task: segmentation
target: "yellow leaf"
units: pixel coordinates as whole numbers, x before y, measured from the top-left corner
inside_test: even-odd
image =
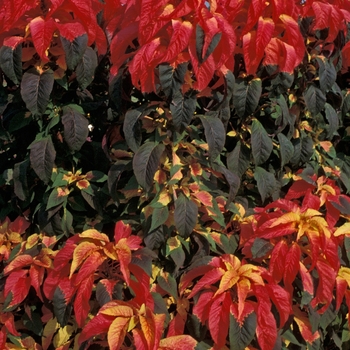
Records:
[[[122,317],[131,318],[134,314],[133,310],[130,306],[124,305],[116,305],[118,306],[113,306],[102,311],[100,311],[101,314],[110,315],[108,316]]]
[[[51,345],[51,341],[54,334],[59,327],[58,323],[56,318],[51,318],[46,324],[43,331],[42,340],[42,344],[43,350],[47,350],[50,345]]]
[[[338,272],[338,276],[347,282],[349,287],[350,287],[350,269],[346,267],[341,266]]]
[[[120,349],[122,344],[123,344],[126,333],[128,327],[129,319],[127,318],[117,317],[112,323],[109,328],[108,334],[107,335],[109,347],[110,350],[118,350]]]
[[[83,262],[83,261],[95,251],[101,248],[97,246],[94,243],[90,242],[81,242],[75,249],[73,253],[73,260],[71,266],[69,279],[71,277],[75,271]]]
[[[79,234],[79,237],[84,238],[89,238],[99,240],[105,242],[109,242],[109,239],[107,235],[98,231],[94,229],[89,229]]]
[[[176,237],[171,237],[167,240],[167,244],[169,248],[169,253],[173,250],[180,247],[181,245],[181,243],[179,239],[175,236]]]
[[[344,224],[340,227],[334,232],[334,236],[337,237],[341,235],[350,234],[350,222],[348,222]]]
[[[238,282],[238,281],[240,277],[235,270],[229,270],[225,272],[221,279],[220,283],[219,288],[214,295],[214,297],[217,295],[222,293],[229,289]]]
[[[70,325],[66,325],[65,327],[61,328],[58,329],[58,331],[54,337],[53,342],[54,347],[57,348],[65,344],[70,338],[71,337],[74,330],[74,327]]]

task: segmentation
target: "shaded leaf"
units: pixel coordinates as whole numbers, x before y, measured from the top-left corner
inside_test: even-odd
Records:
[[[256,328],[256,313],[250,313],[244,320],[243,324],[239,323],[231,313],[230,316],[230,325],[229,332],[230,346],[230,350],[243,350],[250,344],[254,337]]]
[[[250,163],[250,151],[248,147],[247,147],[239,140],[236,145],[232,152],[228,153],[227,156],[227,166],[230,171],[236,174],[240,177],[243,175],[248,168]]]
[[[294,153],[294,147],[290,140],[283,134],[281,133],[280,132],[277,136],[279,142],[281,158],[281,167],[282,167],[290,161]]]
[[[163,206],[163,207],[154,209],[151,218],[151,225],[150,230],[151,232],[160,226],[164,224],[167,220],[169,215],[169,211],[167,206]]]
[[[165,149],[164,144],[158,144],[155,142],[147,142],[140,147],[135,154],[133,160],[133,167],[135,176],[139,184],[147,191],[152,187],[154,177],[155,173],[158,168],[161,156]]]
[[[19,45],[15,48],[3,45],[0,49],[0,67],[4,74],[15,84],[19,84],[22,76],[22,47],[23,46]]]
[[[21,200],[24,201],[26,198],[28,194],[27,175],[27,171],[29,164],[29,160],[27,159],[23,161],[14,165],[13,174],[14,188],[14,192],[17,197]]]
[[[264,202],[266,198],[272,195],[276,188],[276,182],[275,178],[273,174],[260,167],[256,167],[254,174],[254,179],[256,180],[258,189],[261,196],[263,202]]]
[[[57,320],[61,327],[63,327],[67,324],[71,314],[72,309],[72,305],[70,303],[66,304],[65,296],[63,292],[59,286],[55,290],[53,298],[53,302],[54,314],[56,316]]]
[[[270,241],[257,237],[259,238],[255,238],[253,245],[252,244],[251,250],[253,258],[261,258],[265,256],[273,247],[273,246],[270,242]]]
[[[87,47],[88,39],[87,33],[82,35],[78,36],[71,41],[71,40],[67,39],[63,36],[61,34],[61,40],[66,56],[66,61],[68,69],[73,70],[75,69],[79,62],[82,58]]]
[[[271,153],[273,148],[273,144],[272,140],[267,133],[265,129],[259,121],[255,119],[252,124],[251,133],[251,144],[253,157],[257,166],[265,162],[269,157]]]
[[[96,52],[90,47],[87,47],[81,59],[76,67],[75,71],[77,76],[77,80],[81,88],[84,89],[93,81],[94,77],[95,70],[98,64]]]
[[[316,58],[319,65],[319,78],[320,86],[322,91],[325,92],[331,89],[336,80],[336,76],[337,76],[336,70],[332,62],[331,62],[323,56],[318,56]]]
[[[161,64],[159,67],[159,77],[161,85],[163,91],[167,97],[171,97],[176,91],[180,90],[180,88],[184,82],[184,80],[187,69],[188,63],[183,63],[178,65],[175,69],[171,65],[165,64]]]
[[[304,93],[304,98],[307,108],[311,113],[315,117],[324,107],[326,100],[326,98],[322,91],[313,85],[309,85],[309,86]]]
[[[24,73],[21,84],[21,94],[22,98],[25,103],[27,108],[35,115],[41,115],[45,113],[50,97],[51,92],[53,88],[54,80],[54,75],[51,69],[41,72],[34,68],[32,68]]]
[[[180,91],[176,91],[173,96],[172,104],[170,104],[170,108],[172,115],[173,122],[176,129],[180,131],[187,127],[190,123],[194,114],[196,107],[196,100],[195,96],[191,96],[183,95]]]
[[[335,132],[338,130],[339,126],[339,118],[337,113],[333,107],[328,103],[326,103],[325,106],[325,115],[329,125],[328,128],[327,132],[327,136],[328,138],[332,138]]]
[[[178,197],[175,201],[174,220],[176,228],[182,237],[187,238],[192,232],[197,223],[198,209],[197,205],[192,201],[185,196],[184,194],[180,193]]]
[[[141,144],[142,138],[141,123],[140,125],[139,119],[141,115],[143,110],[141,109],[135,109],[131,110],[128,110],[126,114],[125,113],[125,117],[123,125],[123,130],[125,137],[125,139],[129,147],[133,152],[137,151]]]

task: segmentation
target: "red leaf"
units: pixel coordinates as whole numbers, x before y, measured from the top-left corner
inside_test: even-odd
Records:
[[[311,193],[311,189],[308,189],[303,200],[301,210],[302,212],[308,209],[320,210],[321,202],[319,197]]]
[[[31,280],[31,284],[34,288],[37,294],[37,296],[42,300],[40,301],[44,301],[42,295],[40,286],[41,287],[42,286],[44,278],[45,270],[44,268],[36,265],[32,265],[29,270],[29,275]]]
[[[185,325],[185,321],[182,316],[178,313],[177,313],[173,319],[170,322],[168,327],[167,338],[174,336],[180,335],[184,333]]]
[[[238,313],[237,317],[238,321],[243,319],[244,309],[245,311],[246,298],[248,294],[251,290],[251,284],[249,280],[245,278],[242,278],[237,284],[238,307]]]
[[[49,59],[47,55],[47,51],[49,47],[52,40],[53,34],[56,29],[56,22],[51,18],[46,21],[40,16],[35,18],[30,22],[29,26],[31,33],[34,46],[42,61],[48,63]]]
[[[74,308],[75,316],[77,323],[80,328],[84,327],[86,319],[90,310],[90,305],[89,303],[93,285],[94,280],[94,276],[92,275],[87,278],[81,282],[77,290],[76,295],[74,302]]]
[[[2,312],[0,315],[0,322],[5,325],[6,328],[11,334],[15,336],[20,337],[20,335],[16,329],[16,327],[14,323],[14,315],[10,312]],[[3,347],[4,349],[6,348],[4,347]],[[1,340],[0,343],[1,345]],[[5,338],[6,340],[6,337]]]
[[[291,298],[288,292],[280,286],[276,284],[267,284],[265,287],[267,290],[271,299],[275,305],[278,311],[280,318],[280,322],[279,327],[281,328],[284,326],[292,312]]]
[[[307,291],[312,297],[314,294],[314,286],[312,278],[310,272],[306,269],[305,265],[301,262],[299,262],[300,269],[299,270],[301,277],[303,285],[304,291]]]
[[[76,278],[76,283],[77,285],[87,278],[91,276],[90,275],[95,273],[98,269],[101,264],[106,260],[106,256],[102,255],[98,252],[94,252],[87,258],[79,270],[79,271]]]
[[[228,332],[229,324],[229,320],[230,306],[232,302],[230,292],[225,292],[214,299],[211,305],[210,310],[208,323],[211,336],[214,341],[217,348],[221,348],[225,345]]]
[[[210,308],[214,292],[210,290],[204,290],[200,295],[196,303],[193,308],[193,314],[197,316],[202,323],[205,323],[206,321],[209,317]]]
[[[179,285],[179,290],[181,295],[183,295],[183,294],[186,289],[193,281],[193,280],[201,275],[204,275],[213,269],[213,267],[208,265],[204,265],[192,269],[187,272],[181,276],[181,279]]]
[[[348,284],[346,280],[339,278],[337,278],[336,281],[336,310],[339,310],[340,307],[344,297],[346,291],[348,286]]]
[[[83,25],[79,22],[69,22],[71,23],[67,23],[63,24],[57,23],[57,26],[59,30],[61,36],[70,41],[71,43],[76,38],[85,34],[86,34],[86,31]]]
[[[133,264],[129,264],[129,268],[132,274],[136,277],[137,281],[130,279],[130,286],[136,294],[135,298],[133,300],[136,304],[140,305],[145,304],[148,308],[153,309],[154,305],[154,301],[152,296],[150,292],[150,277],[140,266]]]
[[[288,191],[285,197],[287,200],[297,199],[303,196],[307,193],[308,190],[312,190],[311,191],[315,189],[315,185],[304,180],[299,180],[294,182]]]
[[[296,242],[294,242],[288,252],[286,256],[284,273],[283,280],[286,288],[290,293],[291,295],[292,289],[292,283],[293,283],[298,272],[300,267],[299,263],[301,256],[301,250],[299,246]]]
[[[282,240],[276,244],[273,250],[271,255],[269,267],[271,274],[273,276],[275,283],[279,283],[283,277],[285,268],[285,262],[288,251],[288,247],[287,243],[283,240]]]
[[[131,235],[132,231],[131,226],[128,224],[126,224],[122,221],[118,221],[115,226],[114,233],[114,239],[117,244],[122,238],[127,238]]]
[[[10,263],[10,264],[5,267],[4,272],[6,274],[7,274],[16,269],[19,269],[32,264],[33,262],[33,257],[27,254],[23,254],[18,256]]]
[[[11,291],[12,297],[11,301],[8,306],[8,308],[16,305],[21,303],[25,299],[28,294],[31,285],[31,281],[28,275],[28,270],[20,270],[16,271],[12,271],[10,275],[7,277],[4,289],[4,296],[7,297]]]
[[[306,341],[311,344],[317,339],[321,336],[320,335],[318,331],[313,332],[312,334],[312,327],[308,318],[306,314],[301,311],[298,306],[293,306],[294,319],[298,326],[302,336],[305,340]]]
[[[20,234],[24,233],[26,229],[30,226],[30,222],[25,219],[24,217],[19,216],[12,222],[11,222],[9,227],[12,232],[16,232]],[[14,48],[20,43],[23,41],[23,37],[18,37],[14,36],[4,40],[4,44],[5,46],[9,46]],[[11,43],[12,45],[9,44]]]
[[[158,350],[193,350],[196,348],[197,342],[195,339],[188,335],[179,335],[170,337],[161,340],[159,346]]]

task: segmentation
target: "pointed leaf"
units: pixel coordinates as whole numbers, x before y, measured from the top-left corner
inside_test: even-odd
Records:
[[[19,84],[22,76],[22,45],[17,45],[16,47],[12,47],[3,45],[0,49],[0,67],[4,74],[15,84]],[[23,40],[23,38],[20,39]]]
[[[30,145],[30,158],[31,164],[35,172],[41,180],[47,183],[51,177],[53,166],[54,168],[54,163],[56,156],[56,152],[52,141],[51,136],[47,136],[47,137],[35,142]]]
[[[265,199],[273,194],[276,188],[276,182],[275,178],[273,174],[260,167],[256,167],[254,174],[254,179],[256,180],[258,189],[261,196],[263,203]]]
[[[135,154],[133,160],[133,167],[135,176],[139,184],[147,191],[151,189],[153,182],[154,176],[159,165],[160,159],[165,149],[164,144],[159,144],[155,142],[147,142],[140,147]]]
[[[239,140],[236,145],[232,152],[228,153],[227,156],[227,165],[228,169],[241,178],[248,168],[250,163],[250,150]]]
[[[151,232],[157,228],[165,223],[168,219],[169,215],[169,211],[167,206],[166,206],[159,208],[155,208],[152,214],[151,219],[151,223],[150,232]]]
[[[311,113],[315,117],[324,107],[326,100],[326,98],[322,91],[313,85],[309,85],[309,86],[304,93],[304,98],[307,108]]]
[[[125,117],[123,125],[123,130],[125,137],[125,139],[130,149],[134,152],[136,152],[140,146],[141,145],[142,137],[141,124],[140,126],[139,118],[141,117],[142,111],[141,109],[131,109],[133,110],[128,110],[126,114],[125,113]]]
[[[193,350],[197,349],[197,342],[195,339],[188,335],[175,335],[177,336],[173,336],[160,340],[158,350]]]
[[[203,124],[206,140],[208,144],[209,150],[209,157],[211,161],[214,161],[220,154],[225,144],[225,130],[224,126],[222,122],[219,118],[214,116],[202,115],[200,118]]]
[[[338,130],[339,126],[339,118],[337,113],[333,107],[330,104],[326,103],[325,106],[325,112],[326,118],[329,124],[327,132],[327,137],[331,139],[336,131]]]
[[[280,148],[281,160],[281,167],[282,167],[289,162],[293,155],[294,151],[294,147],[290,140],[284,135],[285,134],[280,133],[277,135],[278,139]]]
[[[197,223],[198,212],[198,208],[196,204],[185,196],[184,194],[180,193],[178,197],[175,201],[174,219],[175,225],[179,233],[182,237],[187,238],[192,232]]]
[[[64,138],[67,143],[69,148],[73,151],[79,151],[86,140],[88,136],[89,130],[88,128],[89,122],[85,116],[77,110],[73,105],[63,107],[62,123],[64,127]]]
[[[185,76],[187,69],[188,63],[184,63],[178,65],[175,69],[171,65],[165,64],[161,64],[159,67],[159,77],[162,89],[162,90],[168,98],[172,96],[176,91],[180,90],[180,87],[183,85]]]
[[[98,64],[96,52],[90,47],[87,47],[81,59],[75,69],[77,77],[77,80],[81,89],[85,89],[93,81],[94,77],[95,70]]]
[[[21,84],[21,95],[25,103],[27,108],[35,115],[41,115],[45,113],[50,97],[51,92],[53,88],[54,80],[54,75],[51,69],[41,72],[34,68],[32,68],[25,73],[24,73]]]
[[[172,102],[170,105],[170,108],[174,125],[177,130],[181,131],[189,125],[193,117],[196,107],[196,100],[195,96],[189,96],[183,95],[181,91],[175,91]]]
[[[272,140],[267,133],[265,129],[259,121],[255,119],[252,124],[251,135],[251,140],[252,152],[256,165],[259,165],[265,162],[269,157],[271,153],[273,148],[273,144]]]
[[[86,33],[80,35],[72,38],[64,32],[62,31],[62,27],[60,27],[61,40],[66,56],[66,61],[68,69],[74,70],[83,56],[85,51],[87,47],[88,37]]]
[[[107,336],[108,341],[109,349],[114,350],[119,350],[121,347],[124,341],[125,336],[126,336],[128,325],[131,319],[122,317],[118,317],[114,319],[114,320],[111,324],[108,331]]]
[[[253,312],[247,315],[242,324],[239,323],[231,313],[230,316],[230,327],[229,332],[230,346],[230,350],[245,350],[248,345],[250,344],[254,337],[256,328],[256,314]]]
[[[323,56],[318,56],[316,58],[319,65],[319,78],[320,86],[322,91],[325,92],[331,89],[336,80],[337,73],[333,63]]]

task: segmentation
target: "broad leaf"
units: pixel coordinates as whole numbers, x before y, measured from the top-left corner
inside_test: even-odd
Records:
[[[250,344],[254,337],[256,328],[256,314],[253,312],[248,315],[244,320],[242,324],[239,323],[231,313],[230,316],[230,325],[229,332],[230,346],[230,350],[244,350]]]
[[[33,168],[35,172],[43,182],[47,183],[51,177],[53,166],[54,168],[54,163],[56,156],[56,152],[50,135],[40,140],[36,141],[30,145],[30,161]]]
[[[257,78],[248,82],[245,80],[238,82],[236,82],[234,91],[233,96],[233,103],[236,110],[237,115],[242,118],[244,116],[253,114],[256,109],[258,105],[262,90],[262,84],[261,79]]]
[[[316,58],[319,65],[319,79],[321,90],[324,92],[330,90],[334,83],[335,83],[337,74],[334,65],[328,59],[323,56],[319,56]]]
[[[77,80],[81,88],[84,89],[93,81],[94,77],[95,70],[98,64],[96,52],[90,47],[87,47],[81,59],[76,67],[76,70]]]
[[[187,69],[188,63],[183,63],[178,65],[175,69],[171,65],[163,64],[159,66],[159,77],[162,89],[162,90],[167,97],[171,97],[176,91],[179,91],[184,81],[185,76]]]
[[[250,163],[250,151],[248,147],[247,147],[239,140],[236,145],[232,152],[228,153],[227,156],[227,166],[229,170],[236,174],[240,177],[243,175],[248,168]]]
[[[63,327],[67,324],[71,314],[72,308],[72,306],[69,302],[67,305],[66,299],[64,293],[59,286],[55,290],[53,298],[53,302],[54,314],[56,316],[57,320],[61,327]]]
[[[266,254],[272,250],[273,246],[268,240],[262,239],[258,237],[259,238],[255,238],[254,242],[251,248],[251,250],[253,258],[261,258],[265,256]]]
[[[72,151],[76,151],[80,150],[82,146],[85,142],[88,136],[89,130],[88,128],[89,122],[84,116],[81,112],[82,111],[80,108],[76,108],[73,104],[68,106],[63,107],[62,123],[64,127],[64,140],[67,142],[68,146]]]
[[[327,132],[327,136],[328,138],[332,138],[335,132],[338,130],[339,126],[339,118],[337,113],[333,107],[328,103],[326,103],[325,106],[325,112],[326,118],[328,122],[329,126]]]
[[[203,124],[206,140],[208,144],[209,150],[209,157],[211,161],[214,161],[220,154],[225,144],[226,135],[224,126],[222,122],[218,117],[212,116],[206,116],[202,115],[200,118]]]
[[[176,228],[179,233],[182,237],[187,238],[192,232],[197,223],[198,209],[197,205],[192,201],[185,196],[184,194],[180,193],[178,197],[175,201],[174,220]]]
[[[27,171],[29,164],[29,160],[27,159],[23,161],[14,165],[13,174],[14,188],[14,192],[19,199],[23,201],[25,200],[28,194],[27,175]]]
[[[251,144],[253,157],[257,166],[265,162],[269,157],[271,153],[273,148],[273,144],[272,140],[269,136],[265,129],[259,121],[255,119],[252,124],[251,133]]]
[[[282,167],[289,162],[292,157],[294,153],[294,147],[290,140],[283,134],[281,133],[280,132],[277,136],[279,142],[281,158],[281,167]]]
[[[304,98],[306,105],[307,109],[310,111],[313,116],[316,116],[324,107],[326,101],[326,97],[321,90],[316,87],[313,85],[309,85],[309,86],[304,93]]]
[[[166,206],[159,208],[155,208],[152,214],[151,219],[151,223],[150,232],[151,232],[160,226],[164,224],[167,220],[169,215],[169,211],[167,206]]]
[[[25,103],[27,108],[35,115],[41,115],[45,113],[50,97],[51,92],[53,88],[54,80],[54,75],[51,69],[44,71],[39,71],[34,68],[32,68],[25,73],[24,73],[21,84],[21,95]]]
[[[19,45],[15,48],[3,45],[0,49],[0,67],[4,74],[12,81],[16,84],[19,84],[22,76],[22,47],[23,46]]]
[[[125,137],[125,139],[130,149],[134,152],[136,152],[140,146],[141,145],[142,137],[141,125],[140,124],[139,119],[142,113],[142,109],[134,109],[127,111],[124,121],[123,126],[123,130]]]
[[[147,191],[151,189],[153,183],[153,179],[156,171],[159,165],[160,159],[165,149],[164,144],[159,144],[155,142],[147,142],[140,147],[135,154],[133,160],[133,167],[135,176],[139,184]]]
[[[256,180],[258,189],[261,196],[263,203],[265,199],[273,194],[276,188],[276,182],[275,178],[273,174],[260,167],[256,167],[254,174],[254,179]]]
[[[170,105],[170,109],[172,114],[172,118],[174,125],[177,130],[181,131],[189,125],[193,117],[196,107],[196,98],[193,96],[182,95],[181,91],[176,91],[173,96],[172,102]]]
[[[68,69],[73,70],[74,70],[83,56],[87,47],[88,39],[88,38],[87,34],[85,34],[78,36],[72,40],[67,39],[63,36],[61,31],[61,40],[66,56],[66,61]]]

